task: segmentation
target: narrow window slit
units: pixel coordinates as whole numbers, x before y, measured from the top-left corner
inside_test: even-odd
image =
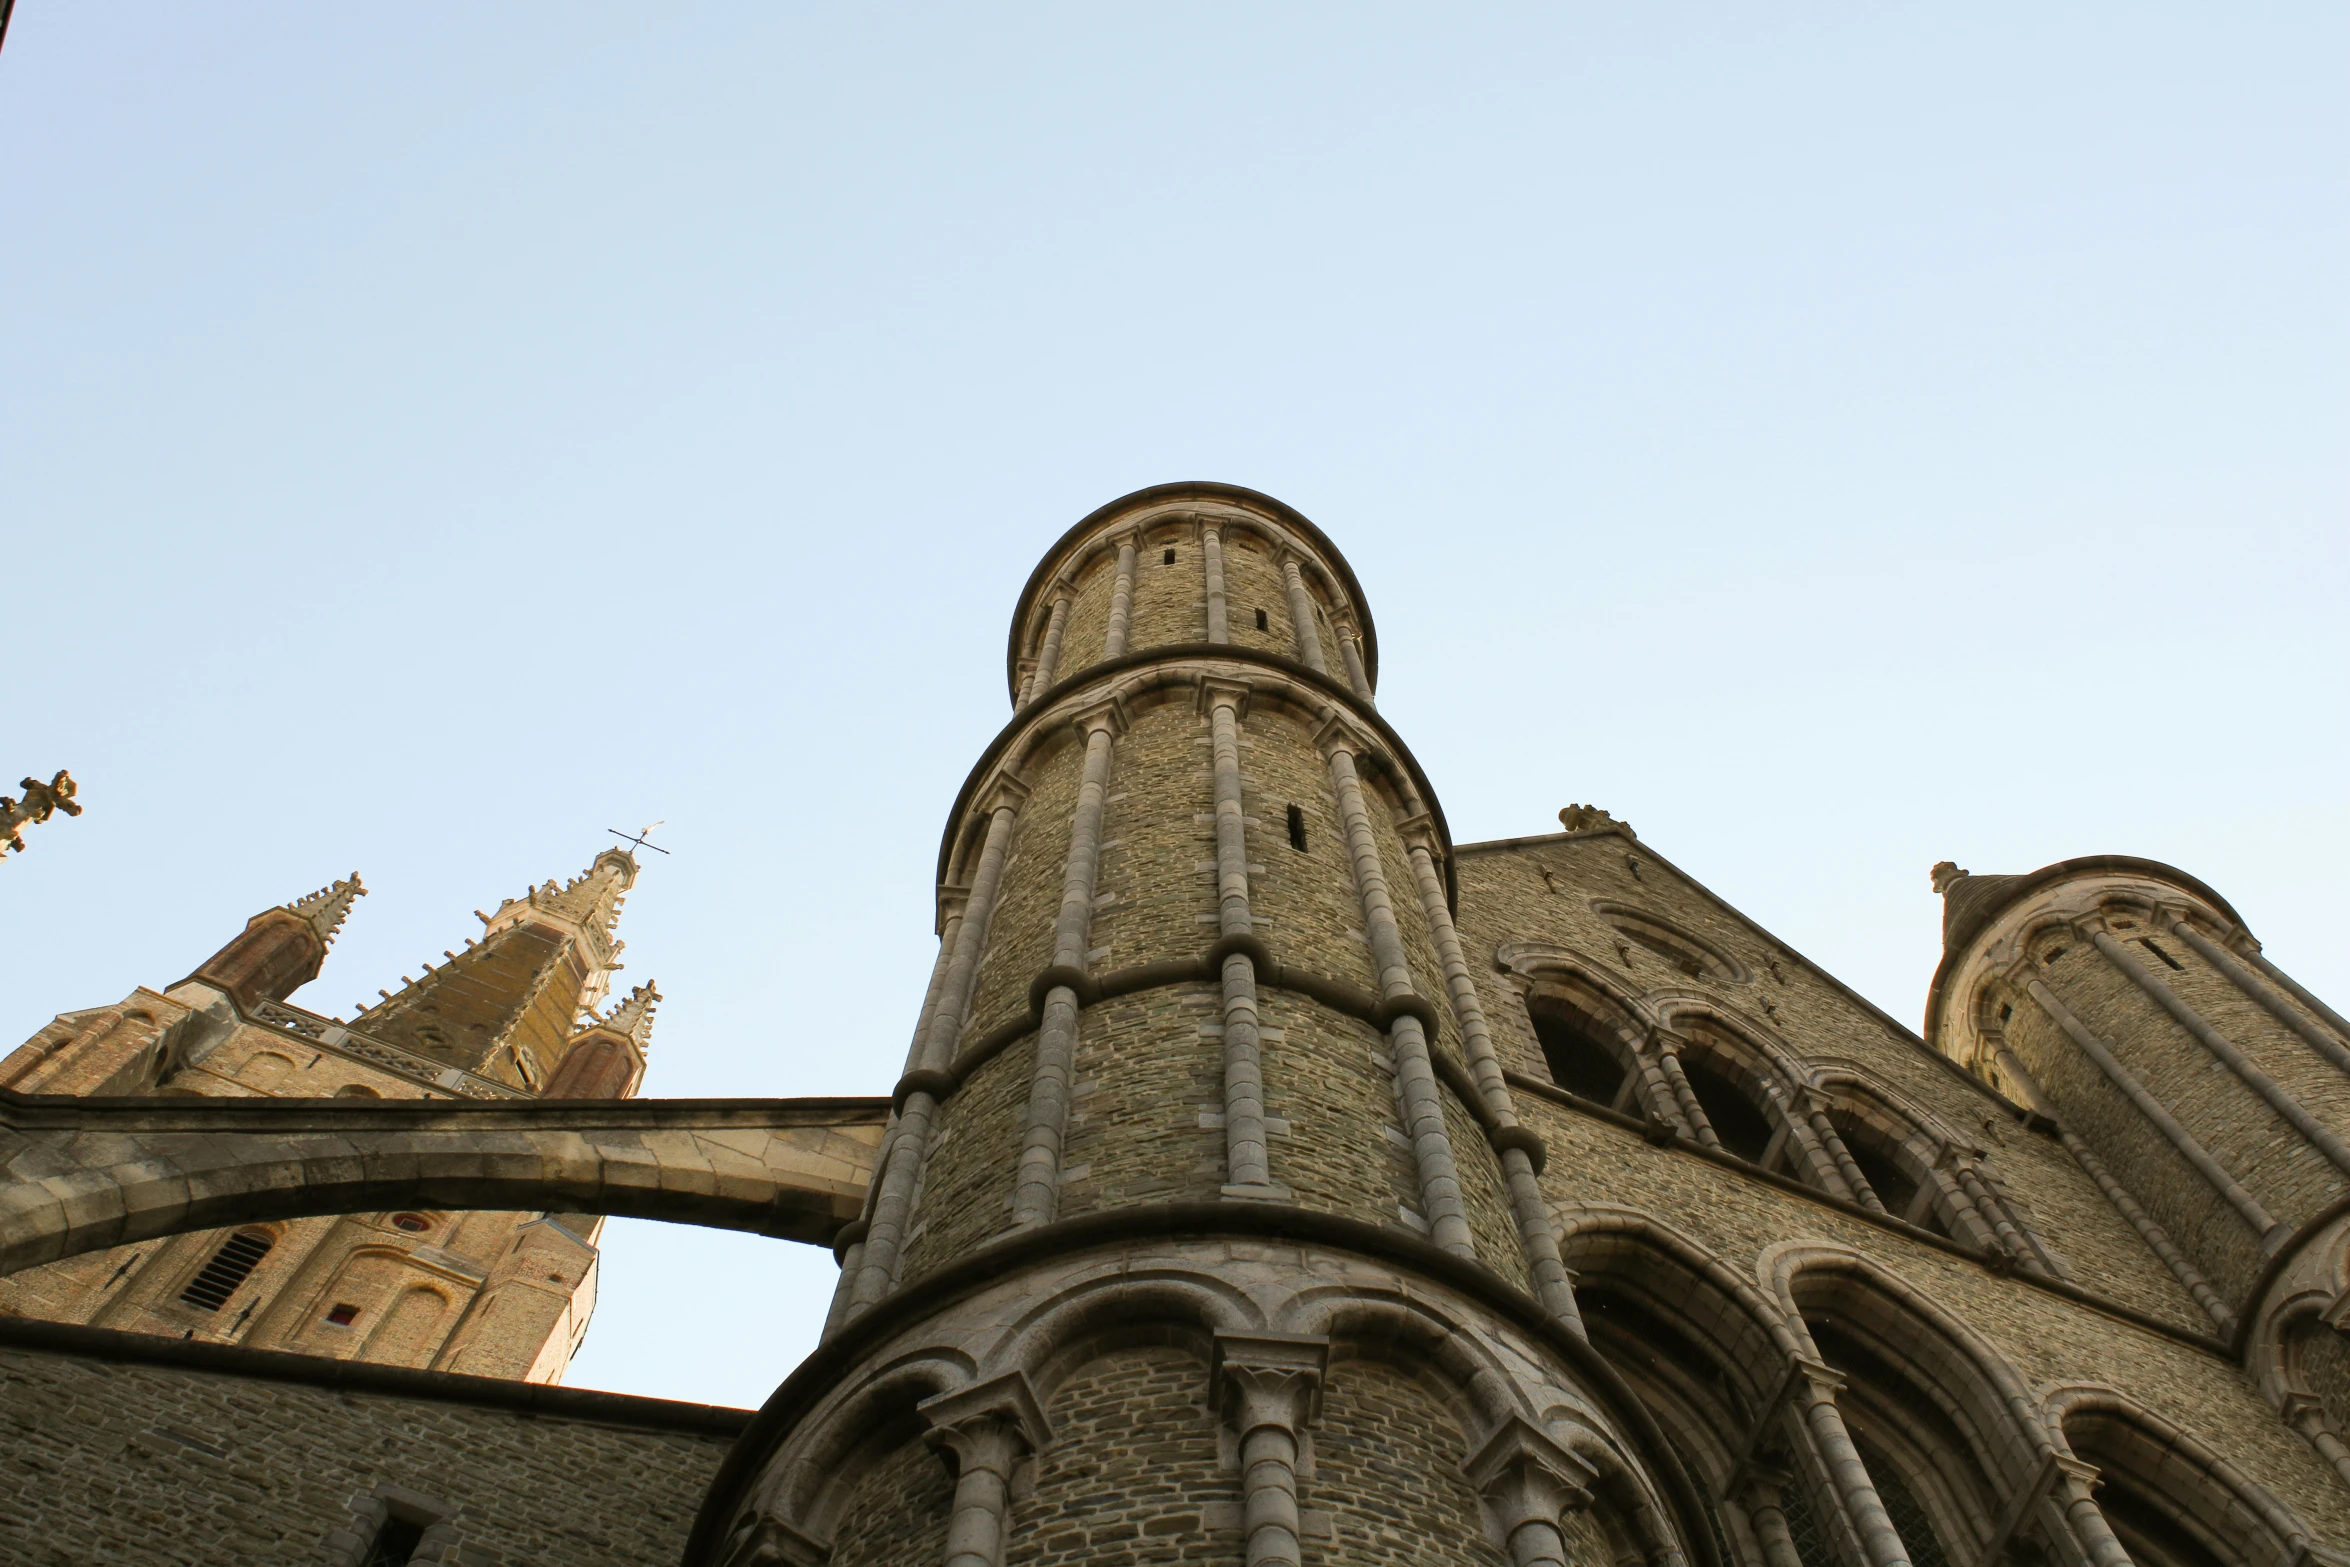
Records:
[[[2149,937],[2141,937],[2139,942],[2173,971],[2182,971],[2185,967]]]
[[[1170,546],[1163,552],[1163,564],[1171,565],[1176,562],[1176,550]]]
[[[1255,626],[1258,631],[1269,631],[1269,624],[1266,610],[1259,608],[1254,611]]]
[[[1295,804],[1288,806],[1286,816],[1289,842],[1293,850],[1302,853],[1307,852],[1308,846],[1305,819],[1301,808]]]

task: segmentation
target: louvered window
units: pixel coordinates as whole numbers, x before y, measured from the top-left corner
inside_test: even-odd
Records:
[[[240,1232],[226,1240],[180,1295],[180,1301],[207,1311],[217,1311],[231,1298],[274,1244],[272,1236],[255,1232]]]

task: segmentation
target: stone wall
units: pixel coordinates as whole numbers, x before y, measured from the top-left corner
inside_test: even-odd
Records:
[[[748,1412],[309,1359],[43,1324],[0,1325],[0,1449],[0,1558],[29,1567],[180,1567],[189,1562],[309,1563],[336,1560],[332,1536],[353,1526],[352,1501],[379,1486],[395,1486],[456,1507],[462,1567],[563,1562],[569,1567],[640,1567],[677,1561],[701,1494]]]

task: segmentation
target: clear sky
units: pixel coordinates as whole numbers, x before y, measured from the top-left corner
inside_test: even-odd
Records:
[[[23,4],[0,58],[0,781],[70,765],[89,809],[0,866],[0,1037],[180,976],[254,914],[357,867],[372,887],[304,1005],[340,1014],[479,928],[468,912],[585,865],[614,828],[668,819],[626,915],[627,973],[663,987],[650,1094],[886,1093],[929,971],[932,857],[957,784],[1007,714],[1001,654],[1014,595],[1044,546],[1095,505],[1152,482],[1209,477],[1266,489],[1316,519],[1352,558],[1381,628],[1382,708],[1426,765],[1460,841],[1542,832],[1569,801],[1596,802],[1810,958],[1914,1024],[1939,947],[1932,861],[2006,872],[2100,851],[2172,861],[2229,895],[2279,962],[2340,1002],[2350,995],[2345,767],[2347,13],[2337,6],[1065,7]],[[632,1222],[608,1232],[605,1300],[574,1384],[753,1405],[809,1347],[834,1271],[821,1251]]]

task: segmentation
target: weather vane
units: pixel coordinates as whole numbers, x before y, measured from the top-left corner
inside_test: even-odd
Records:
[[[620,838],[636,847],[645,848],[668,855],[672,852],[648,842],[650,835],[660,826],[666,824],[664,819],[643,827],[638,834],[632,836],[617,829],[606,829],[609,833]]]

